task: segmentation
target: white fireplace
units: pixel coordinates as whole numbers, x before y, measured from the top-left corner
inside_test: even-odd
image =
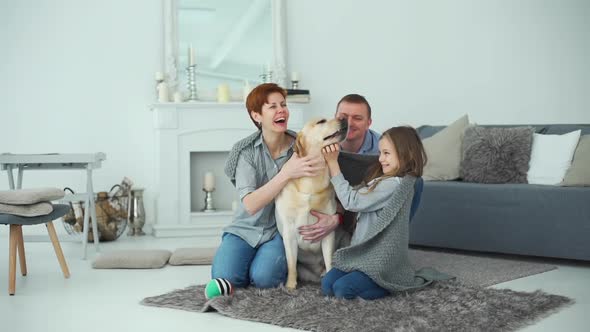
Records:
[[[153,228],[154,236],[161,237],[195,236],[204,237],[216,237],[221,235],[221,229],[231,222],[233,213],[231,209],[232,201],[237,197],[233,188],[223,171],[223,160],[235,142],[251,134],[256,130],[247,113],[243,103],[200,103],[162,103],[152,105],[154,128],[156,135],[155,149],[156,157],[156,220]],[[199,204],[205,194],[201,191],[202,181],[201,174],[205,171],[212,171],[215,176],[216,191],[213,193],[214,203],[218,207],[215,212],[201,212]],[[303,104],[289,104],[290,114],[289,127],[296,131],[303,126]]]

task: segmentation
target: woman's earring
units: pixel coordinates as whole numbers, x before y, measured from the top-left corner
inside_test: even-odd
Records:
[[[259,121],[257,122],[260,127],[261,125],[261,121]]]

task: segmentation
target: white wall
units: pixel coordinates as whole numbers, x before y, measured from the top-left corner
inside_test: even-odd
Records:
[[[330,1],[298,0],[288,2],[288,50],[290,67],[302,75],[302,87],[311,89],[314,113],[333,114],[337,101],[348,92],[366,95],[374,110],[374,126],[381,131],[397,124],[446,124],[467,112],[474,121],[482,123],[590,123],[590,2],[585,0],[479,0],[416,0],[408,1],[362,0]]]
[[[74,153],[103,151],[107,154],[107,160],[95,174],[95,190],[107,190],[125,176],[132,178],[136,184],[147,188],[146,199],[152,201],[154,196],[153,155],[153,135],[149,104],[155,100],[153,73],[159,69],[162,57],[161,4],[159,0],[114,0],[92,1],[62,0],[23,0],[19,1],[2,1],[0,5],[0,76],[0,152],[25,153],[42,153],[55,152]],[[24,174],[23,187],[49,185],[61,187],[67,184],[78,190],[85,189],[85,174],[81,171],[34,171]],[[5,172],[0,172],[0,188],[9,188]],[[152,204],[147,204],[146,209],[149,216],[153,215]],[[0,227],[0,232],[6,232],[5,227]]]
[[[344,94],[354,92],[366,95],[374,109],[374,127],[381,131],[394,124],[445,124],[465,113],[479,123],[590,123],[590,2],[583,0],[431,0],[396,1],[358,0],[335,1],[287,0],[288,63],[302,75],[302,87],[312,89],[313,113],[331,115],[338,99]],[[155,101],[153,73],[162,67],[161,0],[91,1],[61,0],[0,1],[0,152],[28,153],[104,151],[108,159],[95,176],[95,189],[106,190],[126,176],[145,188],[148,223],[152,222],[155,191],[152,121],[148,106]],[[67,184],[81,191],[84,187],[84,173],[54,172],[25,173],[24,186],[54,185],[60,187]],[[6,174],[1,172],[0,188],[7,188]]]

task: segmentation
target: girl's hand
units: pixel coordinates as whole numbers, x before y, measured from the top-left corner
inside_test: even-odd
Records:
[[[333,177],[341,173],[338,161],[338,157],[340,149],[340,145],[336,143],[337,144],[332,144],[327,146],[322,149],[322,152],[328,166],[329,171],[331,176]]]
[[[325,166],[320,156],[312,157],[308,156],[304,157],[299,157],[297,153],[293,153],[292,157],[288,160],[282,168],[280,172],[284,174],[288,179],[294,179],[304,177],[311,177],[319,175],[320,171],[324,169]]]
[[[326,161],[329,165],[331,163],[337,162],[340,149],[340,145],[336,143],[327,146],[322,149],[322,152]]]

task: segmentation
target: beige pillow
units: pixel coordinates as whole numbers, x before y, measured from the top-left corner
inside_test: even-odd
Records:
[[[459,178],[459,174],[461,158],[461,146],[463,133],[469,124],[468,114],[463,116],[439,132],[430,137],[424,139],[423,144],[428,160],[423,173],[424,180],[429,181],[435,181],[454,180]]]
[[[574,154],[572,163],[566,174],[562,183],[563,186],[590,186],[590,135],[583,135],[580,139]]]
[[[48,202],[41,202],[37,203],[28,205],[13,205],[0,203],[0,213],[20,216],[27,217],[35,217],[42,216],[50,214],[53,210],[53,205]]]
[[[217,248],[180,248],[175,250],[170,258],[169,263],[171,265],[211,265],[216,252]]]
[[[98,269],[140,269],[161,268],[167,263],[171,255],[171,252],[167,250],[118,250],[102,254],[95,259],[93,263],[93,268]]]
[[[63,198],[65,194],[64,191],[58,188],[53,188],[33,188],[12,190],[4,191],[0,191],[0,203],[14,205],[26,205],[56,200]]]

